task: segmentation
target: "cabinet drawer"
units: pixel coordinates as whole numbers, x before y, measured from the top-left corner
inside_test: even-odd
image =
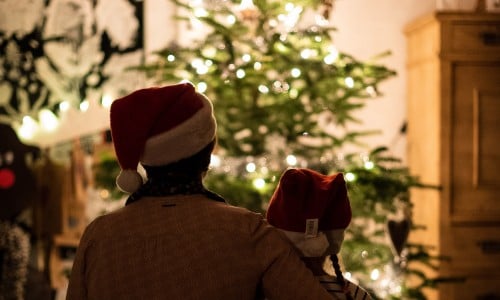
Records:
[[[481,277],[467,277],[464,282],[442,284],[440,291],[443,296],[439,299],[449,299],[478,300],[500,300],[500,277],[491,277],[482,275]]]
[[[496,274],[500,278],[500,227],[492,226],[485,227],[477,226],[470,226],[458,227],[459,226],[450,228],[449,243],[446,247],[450,247],[448,251],[445,251],[444,255],[450,257],[450,268],[454,272],[465,273],[472,276],[484,276],[484,274]]]
[[[451,29],[450,42],[451,51],[456,52],[468,53],[469,52],[491,52],[500,51],[500,17],[498,21],[484,22],[480,24],[472,23],[458,23],[453,25]]]

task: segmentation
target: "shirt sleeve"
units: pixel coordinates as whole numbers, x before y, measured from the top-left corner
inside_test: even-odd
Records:
[[[263,270],[262,283],[262,289],[266,298],[271,300],[280,299],[286,300],[301,299],[334,299],[322,286],[300,259],[290,243],[284,235],[265,221],[261,220],[252,233],[252,240],[256,254],[255,257],[261,265]]]

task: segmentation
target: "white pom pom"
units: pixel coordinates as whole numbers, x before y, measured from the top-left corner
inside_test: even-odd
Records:
[[[143,179],[139,173],[137,171],[133,170],[122,170],[118,176],[116,180],[116,183],[119,189],[123,191],[123,192],[130,193],[130,194],[136,191],[141,187],[143,183]]]

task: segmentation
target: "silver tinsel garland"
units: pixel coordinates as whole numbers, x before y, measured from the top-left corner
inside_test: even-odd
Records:
[[[28,272],[28,265],[30,246],[29,238],[28,234],[17,225],[6,221],[0,221],[0,300],[19,300],[24,299],[24,290]]]

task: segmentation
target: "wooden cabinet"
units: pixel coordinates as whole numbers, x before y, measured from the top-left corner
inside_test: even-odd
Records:
[[[500,299],[500,13],[446,13],[442,12],[421,18],[408,25],[405,30],[407,41],[407,68],[408,162],[411,172],[419,177],[423,183],[437,185],[439,189],[414,189],[411,194],[414,205],[413,218],[416,224],[425,225],[427,229],[413,233],[409,239],[435,247],[432,254],[442,255],[445,259],[439,261],[438,271],[427,270],[429,276],[459,277],[464,278],[464,282],[440,284],[438,290],[429,292],[429,299]]]

